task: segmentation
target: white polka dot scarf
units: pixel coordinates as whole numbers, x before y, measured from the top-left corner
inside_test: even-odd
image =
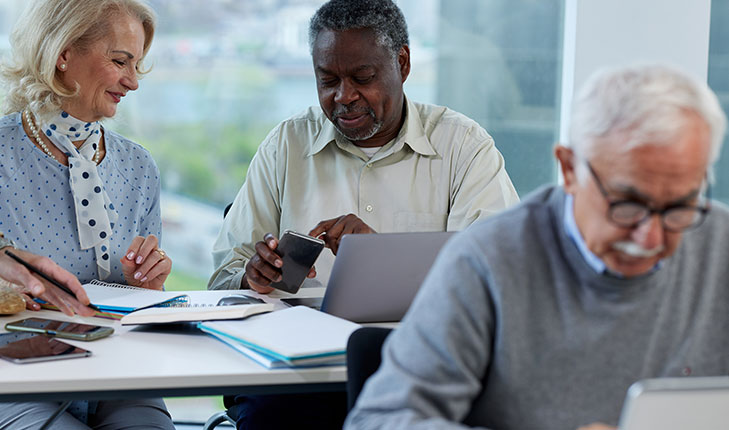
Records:
[[[110,236],[118,215],[105,190],[97,169],[97,165],[93,158],[98,149],[101,133],[101,126],[99,122],[88,123],[75,118],[63,111],[56,116],[42,122],[41,129],[50,140],[68,156],[70,186],[74,200],[78,233],[82,250],[94,247],[100,280],[106,279],[110,274]],[[85,140],[78,150],[72,142]]]

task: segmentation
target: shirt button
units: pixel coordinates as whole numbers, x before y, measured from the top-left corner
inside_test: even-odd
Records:
[[[372,168],[372,163],[367,163],[366,166],[368,169],[371,168]]]
[[[372,212],[373,210],[373,206],[371,205],[367,205],[365,209],[366,209],[367,212]]]

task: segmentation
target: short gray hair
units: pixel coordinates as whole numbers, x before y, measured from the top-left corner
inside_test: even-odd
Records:
[[[407,25],[400,9],[392,0],[331,0],[319,8],[310,21],[309,34],[309,45],[312,52],[315,41],[321,30],[325,29],[339,31],[358,29],[371,29],[375,32],[378,44],[388,49],[391,53],[393,58],[397,58],[401,48],[405,45],[409,45],[409,39]]]
[[[686,111],[696,113],[707,125],[710,131],[710,166],[719,158],[727,121],[716,96],[707,85],[674,68],[663,65],[634,65],[625,67],[602,69],[592,75],[583,86],[573,104],[569,146],[581,157],[590,158],[596,151],[596,140],[617,133],[624,133],[627,139],[619,150],[626,151],[646,143],[657,144],[671,144],[687,122]]]
[[[149,49],[155,32],[156,18],[154,12],[144,0],[35,0],[29,3],[14,28],[10,38],[12,49],[12,62],[4,64],[0,67],[0,73],[7,89],[7,93],[3,108],[5,114],[22,110],[29,106],[34,113],[44,115],[61,110],[62,100],[75,96],[78,90],[74,88],[65,88],[57,74],[56,65],[59,55],[65,50],[72,47],[83,51],[97,41],[106,36],[113,19],[118,13],[125,13],[140,20],[145,33],[142,57],[137,65],[138,74],[147,73],[141,63]]]

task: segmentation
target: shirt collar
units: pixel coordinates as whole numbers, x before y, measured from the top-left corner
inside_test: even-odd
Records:
[[[571,194],[566,194],[564,212],[564,227],[566,232],[578,249],[580,253],[589,266],[593,268],[598,273],[604,273],[606,270],[606,264],[593,253],[588,248],[577,226],[573,210],[573,198]]]
[[[397,148],[394,150],[399,150],[402,146],[407,145],[414,151],[422,155],[427,156],[438,155],[427,137],[416,106],[405,96],[406,109],[405,110],[405,120],[401,129],[395,140]],[[331,121],[327,118],[323,125],[319,134],[312,145],[308,155],[312,156],[318,153],[331,143],[338,143],[340,147],[348,144],[353,145],[347,138],[338,131]],[[404,145],[397,145],[401,141]]]

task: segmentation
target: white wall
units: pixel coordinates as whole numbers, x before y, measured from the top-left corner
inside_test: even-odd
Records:
[[[565,7],[560,134],[560,141],[565,143],[568,136],[569,119],[573,95],[590,74],[601,67],[640,62],[663,62],[677,66],[705,81],[707,77],[708,63],[711,0],[565,0]]]

